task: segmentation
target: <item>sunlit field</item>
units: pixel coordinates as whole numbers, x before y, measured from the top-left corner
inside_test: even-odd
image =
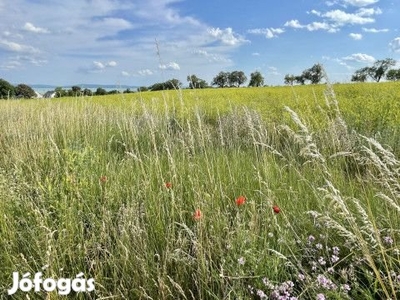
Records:
[[[395,299],[400,297],[400,84],[396,83],[361,84],[191,90],[183,90],[44,100],[0,100],[0,296],[5,299],[12,283],[12,273],[16,271],[20,274],[42,272],[44,278],[74,278],[80,272],[95,280],[96,292],[73,294],[76,299]],[[16,299],[66,299],[55,292],[31,292],[27,294],[20,291],[13,295]]]

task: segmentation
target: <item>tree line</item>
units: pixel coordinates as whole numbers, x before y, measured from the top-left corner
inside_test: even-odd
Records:
[[[232,87],[239,87],[243,85],[248,79],[244,72],[242,71],[223,72],[221,71],[215,76],[209,85],[205,80],[198,77],[194,74],[187,76],[187,80],[189,89],[199,89],[208,88],[214,86],[221,88]],[[156,83],[148,87],[143,86],[137,89],[140,91],[149,91],[168,90],[182,88],[183,83],[176,79],[172,79],[161,83]],[[264,78],[260,72],[257,71],[250,74],[250,81],[248,85],[250,87],[259,87],[264,85]]]
[[[352,82],[364,82],[368,80],[368,78],[378,83],[383,77],[390,81],[395,81],[400,80],[400,69],[390,69],[396,65],[396,61],[390,57],[385,59],[375,61],[372,66],[362,68],[357,70],[353,75],[351,79]]]
[[[400,69],[392,69],[390,68],[396,65],[396,60],[389,58],[384,59],[375,61],[372,66],[366,67],[356,70],[351,79],[352,82],[364,82],[370,79],[377,82],[384,78],[389,81],[396,81],[400,80]],[[284,83],[288,85],[299,84],[303,85],[307,83],[316,84],[320,83],[324,76],[323,68],[321,64],[316,64],[311,67],[305,70],[299,75],[287,74],[284,78]]]
[[[29,86],[25,84],[19,84],[15,86],[5,80],[0,78],[0,99],[5,99],[22,98],[26,99],[37,98],[37,93]],[[87,88],[83,89],[78,86],[73,86],[69,89],[65,89],[61,87],[57,87],[54,91],[49,91],[50,93],[54,93],[54,97],[58,98],[63,97],[89,96],[98,95],[105,95],[121,93],[117,90],[108,91],[103,88],[99,87],[94,92]],[[122,92],[125,93],[129,93],[134,92],[129,89]]]
[[[323,69],[322,65],[318,63],[319,64],[315,64],[310,68],[304,70],[301,75],[286,74],[284,78],[284,83],[288,85],[294,85],[295,83],[303,85],[307,83],[305,82],[309,82],[312,84],[316,84],[320,83],[324,75],[323,73]]]
[[[15,98],[32,98],[36,97],[36,92],[29,86],[25,84],[19,84],[16,86],[14,86],[7,81],[3,79],[0,78],[0,98],[6,99]]]
[[[56,98],[63,97],[69,97],[84,96],[105,95],[116,94],[121,93],[117,90],[114,90],[108,91],[103,88],[99,87],[94,92],[91,90],[87,88],[83,89],[81,87],[77,86],[73,86],[69,89],[64,89],[60,87],[55,88],[54,92]],[[125,93],[129,93],[132,92],[128,89],[123,92]]]
[[[375,61],[372,66],[366,67],[356,70],[351,79],[352,82],[364,82],[370,79],[377,82],[384,78],[390,81],[396,81],[400,80],[400,69],[392,69],[396,64],[396,60],[389,58]],[[219,88],[235,87],[239,87],[245,84],[248,79],[244,72],[236,70],[237,71],[228,72],[220,71],[212,80],[210,85],[204,80],[198,77],[194,74],[187,76],[188,87],[191,89],[201,89],[215,86]],[[307,83],[316,84],[320,83],[324,76],[324,71],[322,65],[318,63],[303,71],[300,75],[286,74],[284,78],[284,83],[288,85],[300,84],[303,85]],[[37,97],[36,92],[29,86],[25,84],[19,84],[15,87],[4,79],[0,79],[0,98],[6,99],[13,98],[33,98]],[[87,96],[114,94],[121,93],[117,90],[108,91],[100,87],[95,91],[86,88],[84,89],[78,86],[73,86],[69,89],[65,89],[61,87],[57,87],[54,91],[55,97],[76,96]],[[137,88],[137,92],[180,89],[184,85],[179,80],[174,78],[163,82]],[[258,71],[254,71],[250,76],[248,87],[259,87],[264,86],[264,76]],[[135,92],[128,89],[122,92],[124,93]]]

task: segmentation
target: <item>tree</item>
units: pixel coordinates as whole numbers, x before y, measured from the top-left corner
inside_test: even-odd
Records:
[[[75,97],[80,95],[81,93],[81,87],[77,86],[73,86],[71,87],[72,95],[72,96],[76,96]]]
[[[95,93],[93,94],[98,95],[106,95],[107,93],[107,92],[104,88],[98,87]]]
[[[166,90],[179,89],[182,85],[182,83],[177,79],[172,79],[162,83],[156,83],[149,87],[148,89],[152,91]],[[144,91],[142,86],[142,88],[138,88],[141,90],[139,91]]]
[[[198,88],[207,88],[208,86],[207,82],[206,81],[199,78],[195,75],[189,75],[191,76],[187,76],[187,80],[189,83],[189,88],[193,89]]]
[[[386,75],[386,79],[392,81],[396,81],[400,80],[400,69],[394,70],[396,69],[392,69],[388,71]]]
[[[305,84],[305,80],[307,80],[301,75],[297,75],[299,76],[295,76],[295,78],[294,78],[296,83],[303,85]]]
[[[365,82],[367,79],[368,74],[369,76],[369,67],[365,67],[365,68],[360,69],[355,72],[352,76],[351,81],[354,82]]]
[[[93,93],[90,89],[86,88],[83,90],[83,95],[86,96],[92,96],[93,94]]]
[[[310,68],[303,71],[302,76],[305,80],[309,80],[312,84],[317,84],[322,80],[323,76],[323,72],[322,65],[320,64],[315,64]]]
[[[235,86],[239,87],[242,84],[247,81],[247,77],[245,75],[243,71],[234,71],[230,73],[228,73],[228,82],[230,87]]]
[[[4,99],[8,99],[14,97],[15,95],[15,87],[5,80],[0,78],[0,98]]]
[[[15,87],[15,95],[20,98],[27,98],[25,99],[35,98],[36,96],[36,92],[29,86],[25,84],[20,84]]]
[[[148,89],[152,91],[158,91],[163,90],[165,89],[164,84],[165,83],[156,83],[150,86],[149,87]]]
[[[164,83],[165,87],[165,89],[169,90],[178,89],[182,86],[182,83],[177,79],[173,79],[169,80]]]
[[[61,87],[56,87],[55,90],[55,97],[58,98],[67,96],[67,91],[65,90]]]
[[[111,90],[106,93],[109,95],[118,94],[119,92],[120,91],[113,89],[115,90]]]
[[[377,60],[374,64],[370,69],[370,73],[369,75],[371,78],[377,82],[381,81],[382,76],[383,78],[390,67],[395,65],[396,63],[395,59],[387,58],[383,60]]]
[[[366,81],[367,77],[369,77],[373,80],[377,82],[378,82],[383,78],[384,78],[390,67],[395,65],[396,61],[395,60],[390,58],[387,58],[382,60],[378,60],[370,67],[365,67],[356,71],[352,77],[352,81]]]
[[[264,85],[264,77],[262,75],[259,71],[254,71],[256,72],[251,73],[250,78],[249,87],[259,87]]]
[[[296,81],[296,76],[292,74],[293,75],[286,74],[284,78],[284,84],[289,85],[293,85]]]
[[[228,81],[229,73],[227,72],[221,72],[216,76],[214,77],[212,83],[211,81],[211,85],[216,85],[221,88],[226,87],[228,85]]]
[[[137,90],[139,92],[145,92],[149,90],[149,88],[145,86],[140,86],[142,87],[138,87]]]

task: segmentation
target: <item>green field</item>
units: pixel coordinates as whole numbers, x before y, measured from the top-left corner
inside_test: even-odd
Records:
[[[73,295],[77,299],[400,299],[400,83],[339,85],[191,90],[123,94],[110,96],[43,100],[3,100],[0,105],[0,297],[6,299],[14,270],[21,274],[43,272],[45,278],[74,278],[80,272],[96,281],[96,292]],[[56,292],[49,292],[29,293],[30,299],[65,299]],[[18,291],[14,299],[27,299],[25,293]]]

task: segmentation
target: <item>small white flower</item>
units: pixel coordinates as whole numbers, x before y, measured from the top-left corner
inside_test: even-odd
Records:
[[[240,265],[244,265],[245,263],[245,258],[244,257],[240,257],[238,260],[238,262]]]

